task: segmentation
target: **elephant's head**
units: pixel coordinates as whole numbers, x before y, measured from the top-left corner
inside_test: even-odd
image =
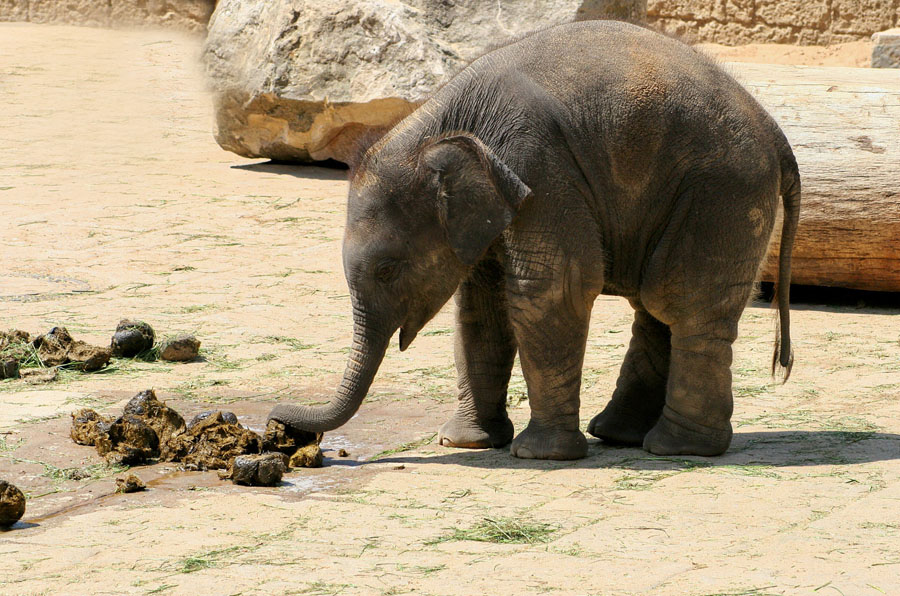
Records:
[[[395,331],[400,328],[400,349],[405,351],[418,332],[447,302],[472,266],[511,222],[523,200],[531,193],[530,189],[480,141],[471,135],[461,134],[425,141],[412,152],[391,152],[391,143],[381,142],[370,150],[351,178],[343,253],[344,268],[350,291],[354,317],[353,343],[342,383],[329,405],[318,407],[278,405],[269,416],[299,430],[324,432],[341,426],[355,414],[365,396]]]

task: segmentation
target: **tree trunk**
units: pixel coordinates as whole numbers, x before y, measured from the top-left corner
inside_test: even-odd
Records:
[[[900,72],[887,70],[837,67],[811,67],[731,63],[725,66],[774,117],[784,131],[796,155],[802,180],[802,200],[799,229],[793,251],[792,283],[881,291],[900,291]],[[763,281],[774,281],[777,266],[780,219],[761,276]]]

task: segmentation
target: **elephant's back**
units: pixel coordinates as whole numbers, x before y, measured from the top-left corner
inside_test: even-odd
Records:
[[[603,183],[627,187],[632,195],[653,186],[669,182],[650,175],[676,160],[695,172],[706,163],[729,170],[722,175],[756,176],[771,172],[779,131],[773,120],[748,92],[711,59],[683,43],[641,27],[615,21],[585,21],[547,28],[483,56],[471,65],[473,78],[524,80],[538,92],[529,95],[542,98],[538,104],[529,98],[531,114],[547,113],[548,98],[556,121],[565,133],[569,150],[583,153],[578,161],[595,164]]]

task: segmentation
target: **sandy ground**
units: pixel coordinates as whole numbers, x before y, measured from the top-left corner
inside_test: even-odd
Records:
[[[636,449],[613,449],[592,441],[588,458],[574,463],[513,460],[505,450],[465,451],[433,446],[434,432],[454,408],[451,313],[446,307],[405,353],[392,347],[366,403],[354,421],[325,437],[326,468],[292,472],[278,489],[240,488],[221,482],[213,472],[187,474],[165,464],[133,469],[151,486],[144,494],[112,495],[115,475],[91,449],[70,442],[68,412],[87,405],[112,414],[132,395],[150,386],[187,416],[207,408],[228,407],[252,428],[261,429],[267,412],[280,399],[322,403],[339,381],[351,332],[349,301],[339,262],[346,175],[340,170],[282,166],[242,159],[218,149],[211,136],[211,107],[196,65],[199,41],[165,32],[130,32],[3,23],[0,27],[0,327],[41,331],[63,324],[78,338],[104,345],[121,317],[145,318],[163,335],[190,330],[203,340],[203,360],[181,365],[120,360],[98,374],[64,373],[57,382],[39,387],[14,379],[0,382],[0,476],[17,484],[29,497],[25,519],[0,537],[1,594],[653,594],[899,594],[900,582],[900,310],[880,307],[795,305],[793,316],[797,364],[787,385],[773,384],[768,372],[774,329],[773,312],[757,303],[746,310],[734,357],[736,435],[732,449],[722,458],[659,458]],[[596,305],[584,373],[582,420],[585,424],[608,401],[629,337],[630,308],[618,298],[601,298]],[[512,382],[510,415],[520,430],[529,418],[519,374]],[[505,531],[499,538],[478,531],[484,526]]]
[[[728,46],[710,43],[697,44],[699,48],[723,61],[816,66],[870,67],[871,62],[872,42],[866,40],[823,46],[797,46],[774,44],[749,44],[741,46]]]

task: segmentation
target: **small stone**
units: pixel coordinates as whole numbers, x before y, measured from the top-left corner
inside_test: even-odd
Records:
[[[208,411],[204,411],[194,416],[188,424],[186,429],[189,431],[202,422],[212,416],[221,413],[222,419],[224,423],[238,425],[238,420],[235,414],[229,411],[209,410]]]
[[[116,478],[116,493],[132,493],[142,491],[146,489],[146,485],[139,477],[134,474],[130,474],[124,478]]]
[[[168,339],[163,342],[160,348],[160,358],[164,360],[171,361],[182,362],[194,360],[198,357],[201,343],[194,335],[180,335],[173,338]]]
[[[112,338],[110,347],[113,356],[130,358],[152,349],[155,338],[155,333],[151,326],[145,322],[123,319],[119,323]]]
[[[338,456],[344,458],[349,457],[350,454],[344,449],[342,447],[338,452]]]
[[[0,361],[0,379],[15,379],[19,378],[19,362],[14,358],[7,358]]]
[[[232,463],[228,473],[222,478],[230,478],[236,484],[255,486],[274,486],[280,483],[287,468],[284,455],[280,453],[265,453],[258,455],[241,455],[236,457]]]
[[[24,494],[15,486],[3,480],[0,480],[0,527],[6,528],[10,527],[18,521],[24,515],[26,507],[26,502]]]

